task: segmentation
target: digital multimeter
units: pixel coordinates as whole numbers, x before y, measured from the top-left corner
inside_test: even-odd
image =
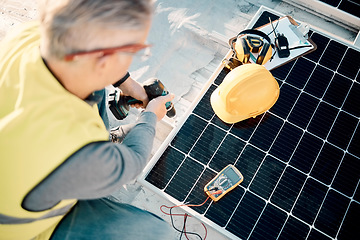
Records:
[[[228,192],[235,188],[237,186],[243,181],[243,177],[239,170],[233,166],[234,165],[229,164],[214,177],[204,188],[205,193],[209,196],[212,200],[217,201],[222,197]]]

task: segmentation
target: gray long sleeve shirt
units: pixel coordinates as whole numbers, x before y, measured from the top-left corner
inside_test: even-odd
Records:
[[[139,117],[137,122],[125,127],[130,130],[121,144],[109,142],[96,142],[88,144],[76,152],[51,173],[26,196],[23,202],[23,207],[33,211],[38,211],[48,209],[64,199],[91,199],[105,197],[112,193],[121,186],[136,178],[145,166],[151,151],[155,134],[155,129],[157,118],[155,114],[151,112],[143,112]]]

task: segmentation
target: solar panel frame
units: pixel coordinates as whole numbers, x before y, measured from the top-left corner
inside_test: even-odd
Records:
[[[318,0],[324,3],[334,7],[338,9],[353,15],[359,18],[360,18],[360,4],[350,0]]]
[[[354,28],[354,29],[358,29],[360,22],[360,5],[359,1],[349,0],[290,0],[283,0],[297,7],[304,7],[310,12],[319,13],[330,20],[334,20],[345,24],[345,26],[350,26]]]
[[[209,103],[210,91],[216,88],[227,73],[220,64],[194,102],[178,125],[167,138],[139,180],[145,186],[176,204],[185,202],[200,203],[205,200],[205,196],[198,196],[196,192],[201,191],[204,185],[219,171],[229,163],[220,159],[225,159],[223,152],[225,148],[221,143],[229,140],[221,138],[221,141],[214,144],[211,152],[214,156],[209,158],[210,152],[199,153],[194,149],[196,145],[210,142],[208,138],[200,139],[207,129],[212,129],[203,136],[225,132],[227,138],[233,138],[241,145],[239,149],[232,149],[232,154],[237,157],[234,163],[240,171],[246,168],[246,174],[242,184],[221,200],[226,202],[219,206],[210,201],[200,208],[183,207],[186,211],[232,239],[262,236],[282,238],[291,235],[290,229],[307,229],[308,234],[300,234],[302,239],[332,239],[336,234],[346,236],[346,233],[339,228],[351,228],[351,221],[347,218],[337,223],[338,231],[327,235],[311,225],[319,226],[320,230],[330,231],[326,225],[322,225],[322,220],[329,214],[321,208],[325,204],[332,206],[330,201],[334,196],[351,200],[346,206],[334,210],[341,215],[354,208],[358,213],[359,190],[358,165],[351,169],[351,164],[354,159],[359,161],[359,151],[355,143],[346,146],[336,139],[339,134],[346,141],[359,139],[359,119],[357,115],[358,110],[350,108],[351,112],[340,111],[350,95],[349,90],[356,83],[344,77],[339,72],[328,74],[337,84],[322,85],[321,90],[311,94],[305,91],[309,80],[294,84],[282,81],[294,71],[302,72],[295,69],[296,61],[287,64],[282,68],[273,71],[281,87],[280,97],[296,104],[291,108],[277,104],[269,111],[253,119],[246,120],[232,126],[221,121],[215,116]],[[197,177],[191,187],[176,197],[164,193],[171,191],[165,186],[161,189],[155,187],[146,180],[152,169],[163,164],[161,160],[162,152],[172,151],[176,148],[180,148],[181,162],[193,160]],[[306,64],[311,63],[314,70],[319,61],[334,68],[331,62],[321,60],[327,48],[321,44],[317,51],[297,60]],[[312,35],[329,45],[333,41],[342,41],[338,39],[326,41],[326,38],[333,39],[317,29]],[[296,139],[292,139],[291,145],[285,154],[281,149],[281,145],[288,146],[286,137],[289,132],[296,132]],[[330,162],[329,166],[325,164],[327,157],[332,156],[332,149],[339,150],[339,146],[349,150],[349,152],[338,151]],[[337,91],[342,85],[340,99],[331,97],[326,90]],[[309,110],[296,107],[299,100],[311,106],[312,112],[305,114]],[[262,172],[270,172],[275,177],[270,181],[265,181],[261,177]],[[357,120],[341,135],[346,119]],[[181,130],[182,126],[188,126],[188,122],[194,122],[189,135]],[[311,70],[308,79],[313,76],[314,87],[320,75]],[[275,219],[273,228],[269,229],[265,224],[267,218]],[[332,121],[330,124],[321,120],[321,116],[331,116]],[[345,178],[336,177],[352,170],[354,174]],[[352,71],[340,64],[339,71],[350,72],[356,78]],[[323,168],[328,166],[328,172],[321,174],[316,171]],[[288,201],[282,201],[281,197],[286,193],[290,196]],[[218,218],[219,214],[232,217],[230,222],[223,222],[230,217]],[[205,160],[198,160],[196,154],[206,156]],[[290,193],[284,190],[289,188],[289,182],[293,183]],[[266,126],[268,122],[270,127],[275,123],[277,131]],[[178,167],[172,175],[176,182]],[[329,72],[325,68],[319,65],[319,71]],[[186,147],[180,145],[187,143],[188,136],[191,143]],[[301,160],[305,158],[315,160],[306,162]],[[247,223],[239,220],[246,216]],[[304,121],[298,121],[296,117],[302,117]],[[352,214],[349,218],[356,219],[356,215]],[[328,188],[329,184],[334,184],[334,188]],[[344,59],[349,58],[346,50]],[[259,130],[267,134],[255,133]],[[224,58],[231,57],[229,52]],[[275,144],[279,149],[271,148]],[[311,211],[307,208],[311,202]],[[324,132],[329,129],[326,137]],[[251,156],[252,161],[246,161]],[[327,53],[328,57],[334,53]],[[321,178],[324,183],[316,179]],[[320,127],[324,129],[317,132]],[[354,55],[353,51],[349,56]],[[203,168],[198,166],[208,166]]]

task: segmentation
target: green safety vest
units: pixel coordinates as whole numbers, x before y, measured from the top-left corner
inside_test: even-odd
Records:
[[[48,70],[42,60],[39,49],[40,40],[39,23],[35,22],[26,24],[15,32],[7,36],[0,45],[0,179],[0,215],[10,217],[21,221],[0,222],[0,239],[30,239],[36,237],[41,240],[49,237],[56,226],[63,216],[46,218],[52,211],[65,207],[69,208],[76,203],[75,199],[64,200],[47,210],[36,212],[27,210],[22,207],[22,202],[25,196],[48,175],[75,152],[85,145],[91,142],[108,140],[108,133],[95,105],[91,106],[66,90]]]

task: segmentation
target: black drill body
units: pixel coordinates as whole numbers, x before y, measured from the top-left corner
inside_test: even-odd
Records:
[[[109,107],[114,116],[119,120],[123,120],[128,115],[130,108],[130,104],[142,103],[141,101],[133,98],[129,96],[125,96],[121,92],[117,101],[116,92],[109,95]],[[150,101],[155,98],[161,96],[167,95],[169,93],[164,86],[160,80],[155,78],[151,78],[143,83],[143,86],[148,97]],[[175,109],[172,102],[167,102],[166,104],[167,114],[165,114],[169,117],[174,117],[176,113]]]

